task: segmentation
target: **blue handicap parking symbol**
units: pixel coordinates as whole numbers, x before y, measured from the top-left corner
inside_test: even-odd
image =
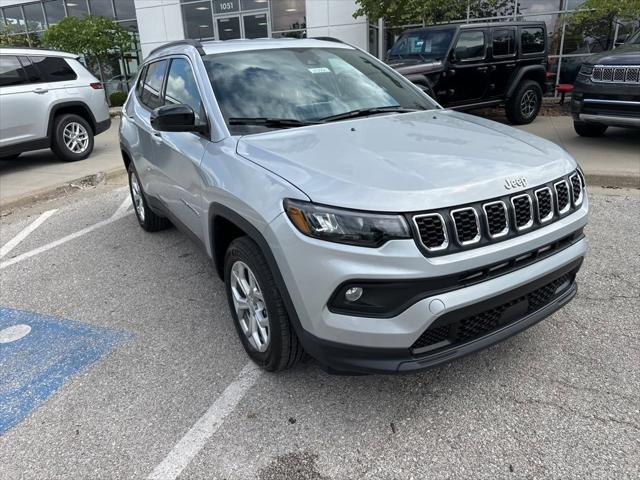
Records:
[[[86,367],[97,361],[120,343],[133,337],[127,332],[92,326],[74,321],[42,315],[36,313],[0,307],[0,436],[23,419],[58,390],[66,381]]]

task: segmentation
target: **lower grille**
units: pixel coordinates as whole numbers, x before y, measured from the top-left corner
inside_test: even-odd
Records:
[[[504,303],[474,314],[459,319],[455,311],[438,319],[421,335],[411,347],[415,354],[434,351],[441,348],[454,346],[468,342],[484,336],[495,330],[525,317],[543,308],[569,289],[573,283],[577,269],[564,274],[540,287],[526,294]]]

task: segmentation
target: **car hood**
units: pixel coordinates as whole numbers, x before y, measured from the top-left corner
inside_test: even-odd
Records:
[[[613,50],[606,51],[589,57],[587,63],[594,65],[640,65],[640,45],[630,44],[625,44]]]
[[[314,202],[355,209],[400,212],[406,212],[458,205],[504,195],[506,179],[525,178],[528,186],[543,184],[565,174],[575,167],[575,161],[562,149],[550,142],[507,126],[473,116],[446,110],[434,110],[411,113],[384,115],[252,135],[238,138],[237,153],[282,177],[302,191]]]

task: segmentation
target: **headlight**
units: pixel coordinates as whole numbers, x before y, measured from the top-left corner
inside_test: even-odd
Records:
[[[579,74],[582,75],[587,76],[591,76],[593,72],[594,67],[591,65],[589,65],[583,64],[580,68]]]
[[[300,232],[311,237],[333,242],[368,247],[378,247],[393,239],[407,239],[411,237],[409,228],[404,218],[398,215],[380,214],[347,210],[324,206],[302,201],[286,199],[283,204],[288,217]]]

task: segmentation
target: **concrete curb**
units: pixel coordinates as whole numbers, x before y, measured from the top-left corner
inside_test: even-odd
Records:
[[[57,186],[49,187],[13,197],[9,197],[0,204],[0,214],[4,214],[15,209],[34,205],[34,204],[70,195],[78,191],[104,184],[113,179],[126,174],[124,166],[104,172],[98,172],[94,174],[88,175],[69,181]]]

